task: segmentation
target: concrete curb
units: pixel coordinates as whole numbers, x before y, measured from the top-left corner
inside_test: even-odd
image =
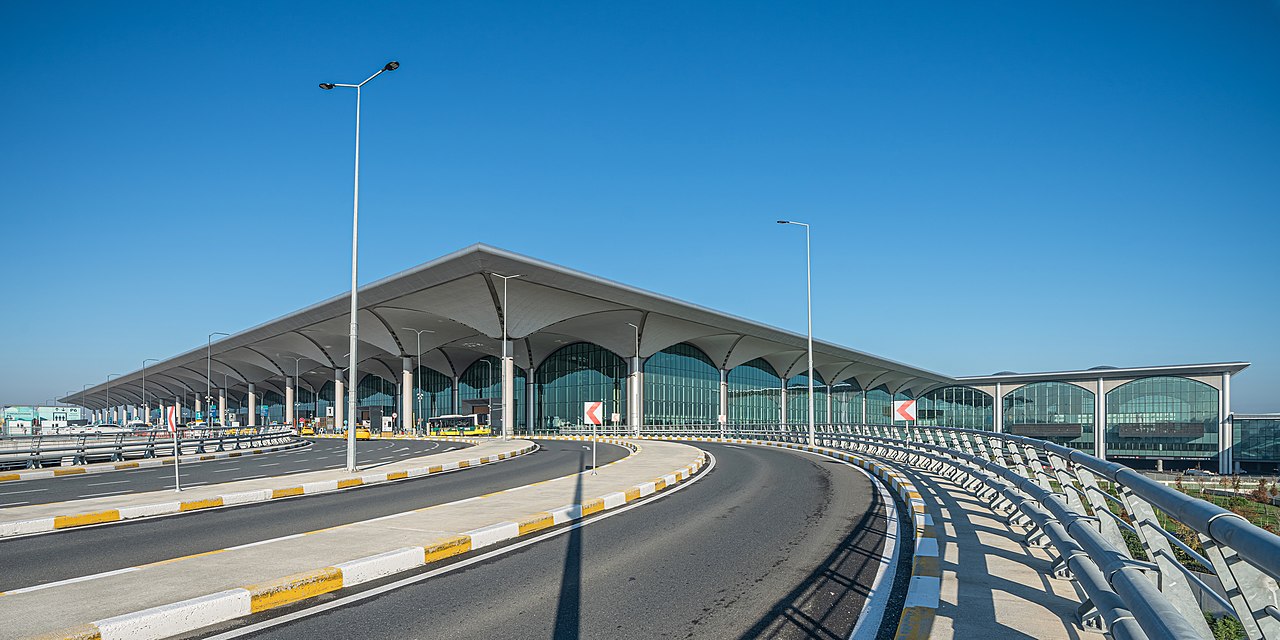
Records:
[[[167,456],[130,461],[84,465],[67,467],[58,467],[0,472],[0,483],[104,473],[137,469],[169,466],[173,465],[173,456]],[[277,445],[219,452],[211,454],[201,454],[183,455],[180,459],[181,464],[187,464],[214,460],[269,453],[300,448],[311,444],[304,440]]]
[[[930,636],[940,602],[941,572],[937,531],[932,514],[922,495],[909,478],[884,462],[836,449],[791,443],[728,438],[688,437],[661,437],[641,436],[641,439],[726,443],[770,446],[815,453],[853,464],[865,469],[894,491],[906,505],[914,520],[915,538],[911,576],[895,636],[896,640],[923,640]]]
[[[661,478],[602,496],[478,528],[419,546],[406,547],[318,569],[100,620],[39,638],[76,640],[157,639],[169,637],[379,579],[565,523],[642,498],[692,477],[705,466],[708,457],[702,452],[695,461]],[[624,440],[601,438],[600,442],[621,445],[638,452],[639,446]]]
[[[390,472],[369,473],[354,477],[305,483],[295,486],[235,492],[196,500],[183,501],[179,500],[94,512],[76,513],[0,523],[0,538],[46,532],[68,528],[120,521],[137,518],[180,513],[210,508],[262,502],[302,495],[310,495],[431,475],[509,459],[537,450],[536,444],[493,455],[436,465],[430,465]]]

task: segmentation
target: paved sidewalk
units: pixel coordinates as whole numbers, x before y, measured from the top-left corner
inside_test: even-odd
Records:
[[[535,444],[525,440],[490,440],[469,448],[443,452],[382,464],[367,466],[353,474],[341,469],[323,470],[194,487],[181,492],[157,491],[126,494],[79,500],[12,507],[0,509],[0,537],[27,534],[115,521],[319,493],[443,472],[507,459],[534,450]]]
[[[644,442],[630,457],[601,467],[596,475],[589,471],[469,499],[286,538],[177,559],[38,590],[0,596],[0,638],[19,638],[54,632],[57,637],[104,638],[155,638],[164,637],[378,578],[627,503],[687,479],[702,466],[706,454],[692,446],[667,442]],[[80,635],[58,632],[81,623]]]
[[[918,468],[898,465],[914,479],[925,500],[935,506],[942,563],[941,600],[930,638],[939,640],[984,638],[1006,640],[1042,640],[1101,638],[1102,634],[1082,629],[1076,622],[1076,611],[1081,602],[1070,581],[1051,577],[1049,554],[1045,550],[1024,545],[1025,531],[1010,528],[1004,515],[996,512],[947,478]]]

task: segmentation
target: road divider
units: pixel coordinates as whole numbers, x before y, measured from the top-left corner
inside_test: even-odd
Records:
[[[709,461],[704,451],[672,442],[639,443],[604,437],[599,442],[625,445],[633,455],[590,471],[445,504],[263,543],[102,576],[96,587],[84,581],[70,581],[45,591],[33,591],[0,598],[0,618],[18,610],[29,612],[21,623],[27,634],[46,638],[149,639],[170,637],[391,576],[540,531],[653,495],[695,476]],[[90,589],[103,593],[130,593],[134,600],[152,600],[152,605],[96,619],[91,623],[49,634],[35,617],[47,608],[58,614],[43,621],[61,626],[81,614],[124,606],[117,602],[82,598]],[[182,584],[179,590],[157,592],[157,585]],[[305,568],[305,564],[324,558],[329,562]],[[425,543],[402,544],[423,536]],[[185,591],[188,596],[163,603]],[[281,571],[284,577],[271,577],[272,571]],[[234,586],[239,577],[253,578]],[[205,587],[207,593],[189,593]],[[383,549],[369,548],[381,542]]]
[[[4,471],[0,471],[0,483],[65,477],[168,466],[172,466],[174,459],[172,455],[131,461],[100,463],[74,466]],[[181,465],[291,450],[311,446],[310,442],[300,440],[279,445],[201,454],[183,455],[180,459]]]
[[[158,491],[0,509],[0,538],[43,533],[70,528],[167,515],[323,493],[432,475],[502,461],[532,452],[538,448],[534,443],[522,440],[496,441],[479,443],[473,448],[442,452],[388,464],[381,471],[363,471],[350,475],[344,470],[325,470],[195,487],[178,494],[170,491]]]

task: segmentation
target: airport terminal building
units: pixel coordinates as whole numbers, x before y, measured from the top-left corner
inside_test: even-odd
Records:
[[[582,423],[583,402],[604,401],[606,422],[630,426],[808,423],[806,336],[801,335],[487,246],[476,245],[360,288],[357,380],[347,374],[350,296],[341,295],[223,339],[184,353],[62,399],[92,409],[99,420],[119,422],[146,414],[156,421],[161,406],[179,405],[188,419],[204,416],[206,405],[226,423],[257,424],[306,418],[344,425],[347,384],[356,384],[360,420],[410,429],[432,417],[494,408],[495,418],[520,433],[555,433]],[[917,424],[993,430],[1045,438],[1097,455],[1143,466],[1198,467],[1221,472],[1272,470],[1280,460],[1280,415],[1232,416],[1230,379],[1250,365],[1240,362],[951,377],[822,341],[814,341],[814,411],[817,424],[892,424],[894,400],[917,400]]]

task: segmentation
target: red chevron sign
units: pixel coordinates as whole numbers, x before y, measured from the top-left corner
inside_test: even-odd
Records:
[[[584,402],[584,423],[590,425],[603,425],[602,421],[604,402]]]
[[[916,420],[916,400],[903,400],[901,401],[894,401],[894,420],[912,421]]]

